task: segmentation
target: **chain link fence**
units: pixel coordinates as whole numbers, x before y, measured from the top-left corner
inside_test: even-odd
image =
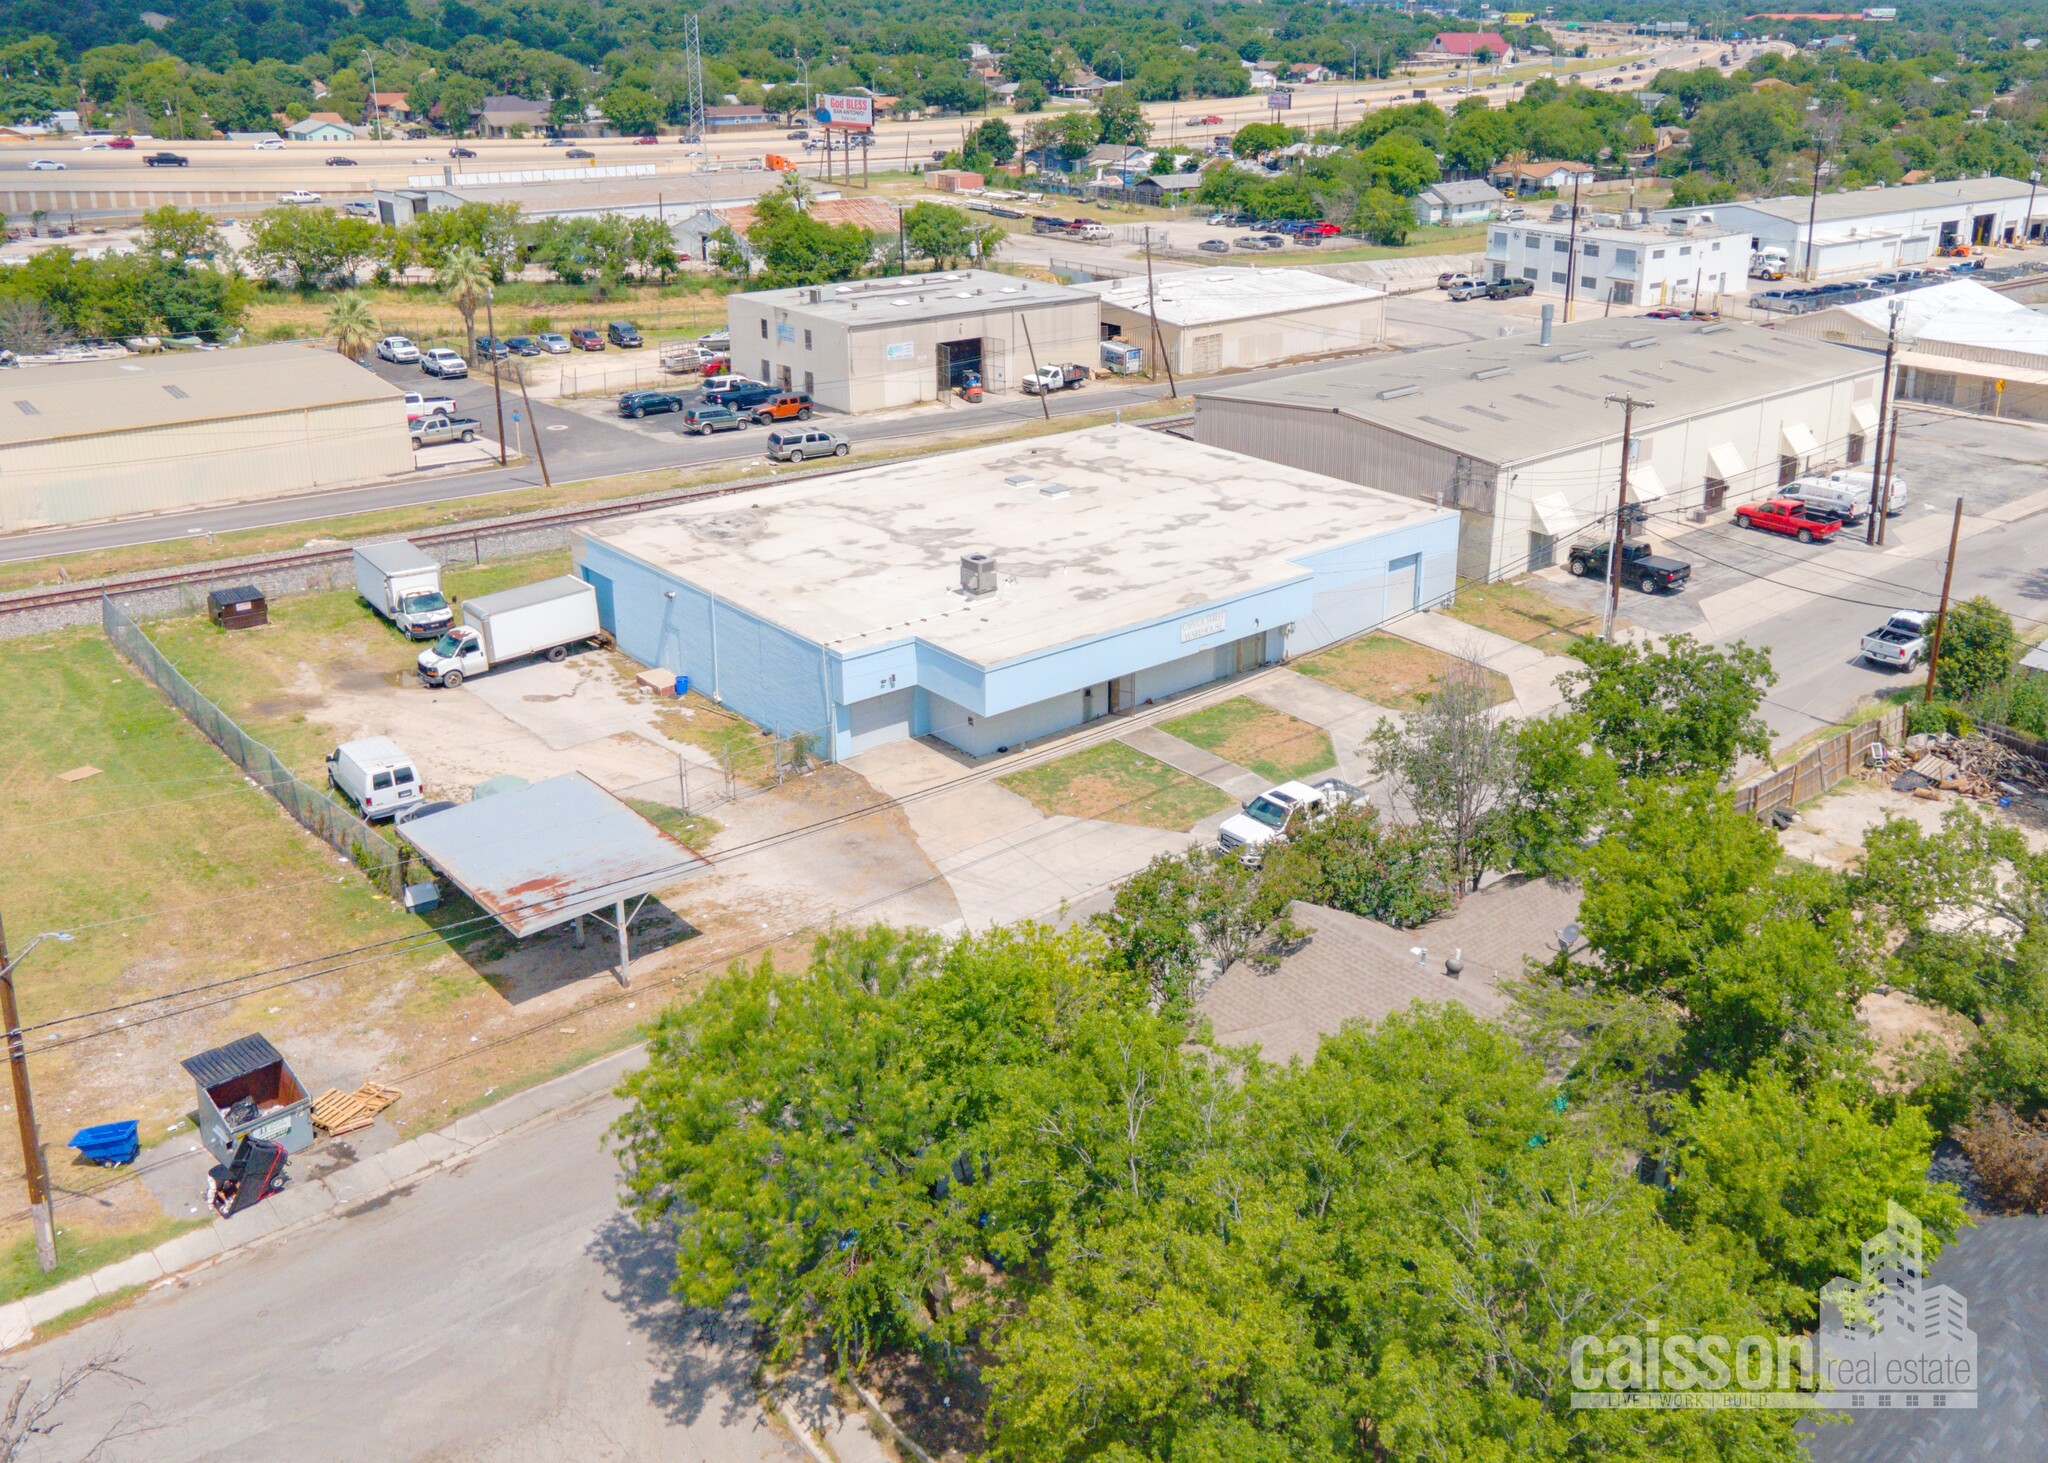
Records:
[[[734,738],[711,747],[678,753],[675,774],[612,790],[660,824],[653,807],[669,809],[680,815],[705,815],[725,806],[772,790],[818,769],[827,740],[822,729],[772,738],[760,737]]]
[[[402,852],[369,825],[291,772],[268,747],[252,738],[194,687],[163,655],[113,597],[101,597],[103,628],[110,642],[186,716],[188,720],[285,809],[294,820],[348,858],[378,887],[394,897],[403,897],[404,880]]]

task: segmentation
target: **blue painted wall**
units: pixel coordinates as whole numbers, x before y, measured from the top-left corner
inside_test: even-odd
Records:
[[[678,671],[738,713],[779,734],[829,729],[830,755],[841,758],[898,736],[935,734],[977,756],[1080,723],[1084,688],[1135,673],[1138,702],[1163,697],[1230,673],[1234,641],[1265,635],[1267,659],[1281,654],[1280,631],[1289,625],[1283,652],[1295,656],[1372,628],[1408,606],[1387,604],[1388,564],[1415,555],[1421,603],[1440,603],[1454,589],[1459,520],[1449,511],[1438,519],[1300,556],[1301,578],[986,668],[911,638],[843,656],[708,595],[675,575],[650,569],[600,541],[578,537],[573,547],[580,574],[610,591],[607,628],[634,659]]]

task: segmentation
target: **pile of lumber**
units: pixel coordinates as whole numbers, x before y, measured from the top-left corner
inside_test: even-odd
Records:
[[[1916,734],[1900,748],[1879,744],[1869,749],[1866,766],[1859,771],[1866,780],[1887,782],[1896,790],[1925,799],[1937,799],[1941,793],[1992,801],[2043,792],[2044,769],[1989,737]]]
[[[356,1131],[370,1125],[377,1114],[400,1098],[400,1090],[373,1083],[367,1083],[353,1092],[344,1093],[337,1089],[329,1089],[315,1098],[310,1115],[317,1134],[329,1137]]]

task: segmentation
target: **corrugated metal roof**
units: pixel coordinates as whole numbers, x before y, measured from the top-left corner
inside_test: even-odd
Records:
[[[291,343],[211,351],[116,358],[19,368],[0,375],[0,447],[201,422],[255,418],[305,409],[370,402],[390,402],[395,432],[403,425],[403,390],[331,350]],[[231,450],[234,442],[223,439],[221,449]]]
[[[1821,194],[1816,202],[1804,195],[1742,200],[1731,203],[1661,211],[1657,215],[1711,213],[1719,209],[1749,209],[1804,226],[1812,202],[1818,222],[1831,222],[1952,207],[1959,204],[1988,203],[2027,197],[2030,184],[1999,177],[1907,185]]]
[[[1533,334],[1451,345],[1417,353],[1369,358],[1311,373],[1209,390],[1197,395],[1198,416],[1204,399],[1269,404],[1278,408],[1338,414],[1432,442],[1482,462],[1524,462],[1620,437],[1621,412],[1602,405],[1608,395],[1631,391],[1656,405],[1637,412],[1638,431],[1821,383],[1878,374],[1882,365],[1868,353],[1837,345],[1778,334],[1749,324],[1695,325],[1627,317],[1560,326],[1548,347]]]
[[[736,295],[731,298],[763,307],[840,322],[849,328],[899,326],[910,321],[939,319],[1057,303],[1093,303],[1075,288],[986,271],[970,269],[873,279],[845,285],[801,286]]]
[[[678,883],[708,867],[708,863],[580,773],[571,773],[413,820],[404,826],[404,835],[430,863],[518,938]]]
[[[1178,328],[1356,304],[1383,297],[1384,291],[1299,268],[1214,267],[1157,274],[1149,292],[1159,321]],[[1104,303],[1142,315],[1148,314],[1148,282],[1143,276],[1077,283],[1075,288],[1098,295]]]
[[[211,1088],[283,1061],[281,1053],[261,1034],[252,1034],[183,1060],[180,1065],[204,1088]]]

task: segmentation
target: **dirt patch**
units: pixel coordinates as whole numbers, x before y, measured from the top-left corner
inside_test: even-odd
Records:
[[[1911,821],[1927,833],[1938,832],[1943,819],[1958,800],[1952,793],[1930,801],[1895,791],[1888,784],[1851,778],[1799,810],[1796,821],[1780,833],[1781,847],[1788,853],[1828,868],[1851,869],[1861,862],[1864,835],[1891,816]],[[2034,853],[2048,850],[2048,828],[2012,816],[2012,811],[1972,800],[1971,805],[1983,816],[2020,827]]]
[[[1953,1056],[1965,1050],[1974,1038],[1974,1026],[1967,1018],[1902,991],[1886,989],[1869,993],[1859,1002],[1857,1012],[1875,1045],[1874,1060],[1879,1070],[1887,1079],[1893,1078],[1916,1050],[1938,1048]]]
[[[990,1395],[979,1374],[986,1357],[970,1352],[954,1368],[941,1373],[919,1358],[903,1356],[888,1357],[879,1362],[866,1384],[899,1428],[939,1463],[962,1463],[982,1456],[988,1444],[984,1420]]]
[[[1203,818],[1232,806],[1229,798],[1214,787],[1120,741],[1112,741],[997,779],[1000,785],[1026,798],[1043,813],[1186,832]]]
[[[1278,783],[1328,770],[1337,762],[1329,735],[1321,728],[1246,697],[1236,697],[1161,724],[1161,730]]]
[[[1411,711],[1422,706],[1455,659],[1442,652],[1395,636],[1375,633],[1321,650],[1295,663],[1294,669],[1332,684],[1377,706],[1392,710]],[[1488,670],[1487,677],[1494,705],[1512,699],[1512,687],[1505,676]]]

